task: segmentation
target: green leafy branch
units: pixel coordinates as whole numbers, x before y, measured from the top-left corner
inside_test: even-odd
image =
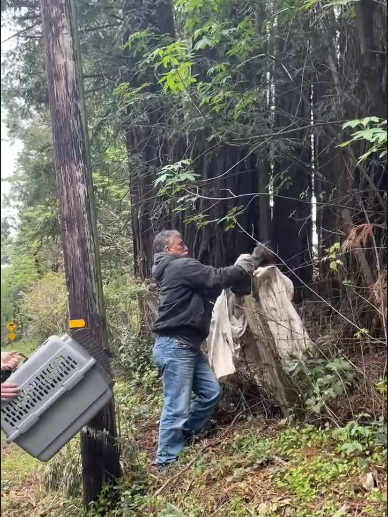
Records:
[[[338,271],[340,267],[344,266],[342,261],[339,257],[341,256],[341,247],[339,243],[336,243],[329,248],[325,250],[325,257],[322,258],[322,262],[329,262],[330,266],[331,271]]]
[[[182,160],[173,164],[169,164],[161,168],[157,174],[157,178],[154,183],[155,187],[159,187],[159,195],[169,195],[174,196],[184,189],[189,187],[196,179],[199,175],[195,173],[193,169],[190,168],[191,162],[190,160]]]
[[[164,92],[170,91],[174,94],[178,94],[186,90],[190,84],[196,83],[196,79],[192,72],[192,68],[194,64],[194,58],[193,53],[189,46],[188,42],[183,40],[178,40],[169,45],[157,48],[150,54],[146,60],[147,64],[153,63],[156,72],[162,71],[161,77],[158,82],[163,85]],[[165,72],[162,70],[168,70]]]
[[[352,120],[343,125],[343,129],[351,128],[352,129],[359,127],[360,129],[352,134],[352,138],[346,142],[342,143],[340,147],[345,147],[355,142],[364,140],[370,143],[371,145],[367,152],[362,155],[359,159],[360,162],[367,159],[371,154],[378,154],[379,158],[385,158],[387,155],[387,120],[383,120],[376,117],[366,117],[368,118]]]

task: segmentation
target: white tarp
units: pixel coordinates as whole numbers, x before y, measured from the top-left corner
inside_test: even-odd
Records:
[[[292,302],[294,291],[293,283],[275,266],[259,267],[253,275],[254,290],[258,295],[256,300],[257,312],[256,316],[265,322],[281,358],[292,355],[302,359],[309,342],[309,338],[301,320]],[[224,380],[229,376],[236,372],[240,358],[241,346],[241,339],[247,328],[247,322],[243,309],[239,306],[238,299],[231,291],[224,291],[217,300],[214,307],[210,332],[207,342],[207,353],[210,364],[219,380]],[[265,346],[265,343],[258,342],[257,347]]]

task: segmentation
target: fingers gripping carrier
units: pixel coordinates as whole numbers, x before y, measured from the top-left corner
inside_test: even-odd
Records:
[[[52,336],[17,370],[9,377],[8,382],[16,383],[20,389],[19,397],[9,402],[1,402],[1,427],[7,436],[7,442],[13,442],[31,455],[44,462],[49,460],[72,438],[108,403],[112,396],[112,380],[108,375],[86,351],[68,335],[60,337]]]

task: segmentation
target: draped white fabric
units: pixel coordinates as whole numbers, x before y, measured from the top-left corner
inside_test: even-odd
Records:
[[[257,311],[256,316],[267,325],[280,357],[295,356],[301,359],[309,343],[309,338],[301,320],[292,302],[294,291],[293,283],[275,266],[259,267],[255,272],[253,278],[255,290],[258,295],[256,302]],[[247,323],[244,311],[239,304],[239,299],[230,291],[224,291],[215,303],[209,337],[207,341],[207,353],[210,364],[219,380],[224,380],[237,371],[241,353],[241,340],[247,328]],[[265,346],[265,343],[257,342],[257,347]]]

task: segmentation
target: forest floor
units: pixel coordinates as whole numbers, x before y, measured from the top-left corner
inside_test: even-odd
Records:
[[[386,470],[386,449],[375,445],[367,427],[353,422],[343,429],[335,431],[325,426],[322,430],[312,426],[293,426],[286,422],[248,414],[244,420],[238,419],[226,426],[216,429],[186,449],[178,465],[162,475],[156,475],[151,466],[157,440],[160,390],[154,378],[146,389],[140,379],[116,386],[116,403],[120,411],[120,423],[123,440],[123,461],[125,474],[121,482],[103,495],[95,508],[90,511],[90,517],[105,514],[114,517],[214,517],[331,517],[362,516],[382,517],[387,515],[386,506],[387,481]],[[49,491],[42,487],[41,480],[64,475],[71,463],[73,475],[79,461],[78,444],[55,458],[55,466],[47,464],[44,476],[38,462],[13,445],[2,449],[2,517],[79,517],[83,514],[79,496],[67,496],[62,488],[69,480]]]

